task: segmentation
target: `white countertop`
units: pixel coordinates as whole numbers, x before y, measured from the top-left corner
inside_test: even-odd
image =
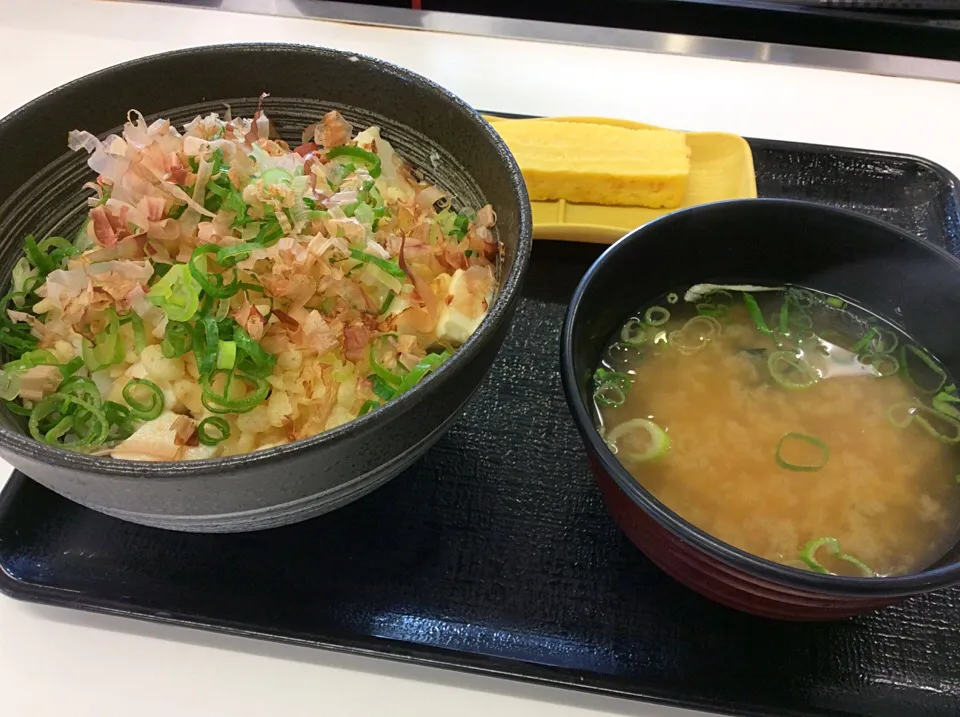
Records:
[[[165,50],[217,42],[286,41],[324,45],[377,56],[427,75],[481,109],[534,114],[615,116],[688,129],[731,131],[742,135],[910,153],[925,156],[960,174],[960,144],[956,130],[960,107],[960,85],[829,71],[348,25],[152,5],[81,0],[0,0],[0,115],[75,77],[119,62]],[[24,717],[66,715],[73,717],[261,717],[279,715],[500,716],[548,714],[554,717],[601,715],[681,716],[695,713],[563,690],[224,636],[66,610],[29,606],[0,596],[0,713]],[[9,473],[1,460],[0,476]]]

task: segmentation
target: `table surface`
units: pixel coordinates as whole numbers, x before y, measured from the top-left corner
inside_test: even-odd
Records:
[[[329,46],[376,56],[425,74],[479,108],[526,114],[614,116],[685,129],[730,131],[743,135],[918,154],[960,173],[960,148],[955,121],[960,114],[960,85],[810,69],[392,29],[230,13],[153,4],[88,0],[0,1],[0,115],[73,78],[104,67],[155,52],[216,42],[285,41]],[[684,716],[696,713],[558,689],[194,631],[60,609],[27,605],[0,597],[0,713],[25,717],[55,715],[110,717],[189,717],[327,714],[345,717],[386,713],[394,717],[550,714],[554,717],[598,715]],[[9,474],[9,466],[0,460],[0,476]]]

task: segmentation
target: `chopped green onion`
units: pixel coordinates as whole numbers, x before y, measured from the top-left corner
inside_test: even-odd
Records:
[[[782,304],[779,313],[779,318],[778,325],[780,333],[785,335],[789,333],[789,302],[785,300]]]
[[[359,203],[356,207],[353,215],[359,222],[365,226],[372,226],[376,219],[373,208],[364,203]]]
[[[666,454],[670,446],[670,439],[665,430],[651,420],[640,418],[635,418],[620,424],[610,431],[604,438],[610,450],[622,461],[633,462],[646,462],[660,458]],[[646,445],[641,449],[632,449],[623,445],[622,438],[630,433],[641,433],[646,434]]]
[[[743,294],[744,301],[748,312],[756,327],[762,333],[771,336],[773,332],[767,325],[762,313],[756,300],[751,294],[745,291]]]
[[[12,272],[12,295],[23,294],[15,297],[20,300],[15,302],[19,309],[24,306],[26,281],[35,277],[42,280],[38,272],[30,263],[26,257],[21,257],[14,266]]]
[[[469,230],[469,219],[462,213],[454,216],[452,223],[452,229],[447,233],[455,237],[458,243],[462,242]]]
[[[651,326],[660,326],[668,322],[671,315],[670,311],[663,307],[657,306],[649,307],[645,312],[644,317],[645,322]]]
[[[601,367],[596,370],[593,378],[595,387],[601,386],[607,384],[612,384],[617,385],[626,390],[633,383],[633,379],[630,375],[606,369]]]
[[[51,247],[53,251],[49,253],[49,259],[54,268],[59,268],[65,259],[81,253],[72,243],[63,237],[53,236],[45,239],[39,243],[38,247],[45,255]]]
[[[393,301],[396,296],[396,294],[393,290],[389,290],[383,301],[379,310],[379,314],[382,315],[386,313],[389,309]]]
[[[122,396],[129,406],[131,415],[142,420],[147,421],[155,419],[162,413],[164,405],[164,396],[162,391],[154,382],[147,379],[134,378],[129,381],[122,390]],[[147,401],[141,401],[134,394],[139,388],[147,391]]]
[[[381,173],[381,159],[375,154],[358,147],[348,146],[339,146],[327,150],[326,155],[328,159],[334,159],[340,157],[344,157],[361,161],[368,165],[368,170],[371,177],[375,179],[379,177]]]
[[[225,286],[223,275],[214,273],[207,273],[206,268],[206,254],[218,254],[223,247],[215,244],[203,244],[194,250],[188,263],[189,269],[193,278],[209,296],[222,299],[231,297],[239,291],[239,278],[234,270],[233,280]]]
[[[6,370],[0,371],[0,399],[7,401],[11,401],[18,397],[21,386],[21,380],[20,373]]]
[[[277,357],[264,350],[242,327],[236,326],[233,332],[233,336],[238,352],[237,368],[241,373],[261,377],[269,376],[273,371]]]
[[[666,295],[666,299],[667,303],[671,304],[676,304],[679,299],[678,294],[672,292]]]
[[[216,261],[221,267],[228,268],[234,267],[238,263],[248,258],[251,252],[257,249],[263,249],[262,245],[255,241],[224,247],[220,247],[217,253]]]
[[[649,338],[647,334],[644,322],[636,316],[628,320],[622,328],[620,333],[621,341],[627,344],[637,346],[646,343]]]
[[[785,349],[769,353],[767,360],[768,369],[776,382],[785,388],[793,390],[812,388],[818,381],[820,377],[816,370],[794,352]]]
[[[134,345],[135,351],[139,354],[144,350],[146,343],[145,328],[141,317],[136,312],[132,311],[120,318],[120,325],[130,323],[131,325],[134,338]]]
[[[82,357],[76,357],[61,366],[61,373],[64,378],[69,378],[79,370],[85,366]]]
[[[894,332],[878,327],[872,327],[850,348],[850,352],[857,353],[888,354],[893,352],[898,346],[899,340],[897,336]]]
[[[934,397],[932,403],[932,407],[938,412],[956,419],[960,420],[960,411],[953,404],[960,403],[960,398],[949,393],[945,392],[941,392]]]
[[[179,357],[188,352],[192,346],[192,333],[193,329],[187,323],[172,321],[168,321],[161,344],[161,349],[164,357],[172,359]]]
[[[32,408],[26,408],[16,401],[4,399],[2,402],[4,406],[14,414],[22,416],[30,416],[32,412]]]
[[[708,343],[722,332],[722,326],[716,318],[703,315],[699,315],[687,321],[680,329],[670,332],[667,336],[667,344],[683,355],[692,355],[706,347]]]
[[[284,168],[278,167],[275,167],[264,170],[260,175],[260,179],[264,187],[268,187],[279,184],[288,185],[292,184],[294,178],[292,174]]]
[[[887,417],[891,424],[898,428],[905,428],[916,422],[925,432],[944,443],[952,445],[960,442],[960,420],[946,413],[916,402],[901,402],[891,405],[887,412]],[[934,424],[939,424],[943,427],[950,429],[945,432],[941,430]],[[905,411],[904,417],[900,418],[897,414],[901,410]]]
[[[786,300],[792,303],[799,309],[805,311],[813,308],[821,303],[820,297],[816,293],[796,287],[789,287],[786,292]]]
[[[878,327],[870,327],[865,333],[850,349],[852,353],[890,354],[898,347],[899,341],[897,336],[894,332]]]
[[[237,356],[237,343],[234,341],[228,341],[220,340],[218,345],[217,364],[217,369],[231,369],[235,367]]]
[[[375,409],[381,405],[378,401],[374,400],[367,400],[362,404],[358,414],[358,416],[362,416],[366,414]]]
[[[17,355],[35,348],[38,343],[38,339],[32,335],[19,332],[9,326],[4,326],[0,328],[0,343],[9,350],[12,354]]]
[[[708,302],[696,303],[696,308],[699,315],[726,321],[729,317],[729,306],[725,304],[716,304]]]
[[[842,309],[846,306],[846,302],[838,297],[831,296],[826,298],[826,303],[830,306],[837,309]]]
[[[834,574],[821,564],[816,557],[816,553],[821,549],[826,549],[830,556],[849,563],[858,569],[864,577],[876,577],[876,573],[864,563],[850,555],[843,553],[838,540],[832,537],[824,537],[809,542],[801,548],[800,559],[815,572],[823,574]]]
[[[193,318],[199,307],[200,301],[201,285],[195,280],[187,264],[174,264],[163,277],[152,286],[147,296],[149,300],[166,314],[169,320],[176,321],[187,321]]]
[[[391,338],[395,338],[396,334],[382,334],[374,339],[370,344],[369,355],[369,361],[373,372],[388,385],[392,387],[397,387],[401,381],[401,377],[396,373],[383,366],[380,360],[383,350],[383,345],[387,343]]]
[[[923,393],[934,394],[940,391],[946,382],[947,378],[946,374],[942,367],[927,353],[923,350],[913,345],[905,345],[901,347],[901,358],[900,365],[906,377],[915,388]],[[918,383],[910,369],[908,352],[913,354],[916,357],[937,377],[938,381],[935,386],[923,386]]]
[[[33,235],[28,235],[24,241],[24,247],[26,255],[31,264],[38,270],[41,275],[45,276],[51,272],[56,268],[50,257],[39,247]]]
[[[705,298],[709,299],[711,303],[721,306],[721,305],[732,306],[735,302],[735,298],[731,292],[719,287],[707,294]],[[721,301],[722,298],[725,301]]]
[[[442,353],[426,354],[410,372],[405,375],[396,389],[396,395],[400,395],[411,389],[427,376],[430,373],[438,369],[453,353],[446,349]]]
[[[101,401],[101,393],[95,382],[91,378],[80,376],[72,376],[63,380],[58,387],[57,393],[73,395],[85,401],[94,405],[99,405]]]
[[[598,405],[606,407],[619,407],[623,405],[627,399],[623,389],[620,385],[611,382],[597,386],[593,395],[594,400]]]
[[[209,374],[215,369],[216,365],[219,336],[219,328],[214,317],[209,315],[205,315],[194,325],[192,340],[192,347],[196,360],[198,371],[201,377]]]
[[[876,339],[878,335],[877,329],[875,327],[871,327],[860,339],[851,346],[850,351],[853,353],[859,353]]]
[[[823,441],[807,434],[795,432],[788,432],[781,438],[776,447],[775,458],[777,465],[786,469],[799,472],[813,472],[818,471],[825,466],[829,458],[830,452],[829,446]],[[800,441],[816,447],[821,452],[821,459],[819,463],[809,464],[794,463],[783,458],[781,454],[784,443],[789,440]]]
[[[198,424],[197,431],[198,442],[203,445],[208,446],[214,446],[229,438],[231,433],[229,424],[225,419],[219,416],[212,416],[204,419]],[[210,426],[216,430],[215,434],[209,431]]]
[[[231,373],[222,369],[217,369],[207,376],[201,376],[201,383],[202,391],[201,401],[204,407],[214,413],[244,413],[252,410],[266,399],[270,392],[270,386],[263,378],[237,372]],[[241,398],[235,399],[229,397],[229,391],[234,377],[248,384],[251,389],[247,395]],[[220,374],[227,375],[227,381],[223,393],[218,393],[213,387],[213,383]]]
[[[862,365],[870,367],[876,372],[876,376],[881,378],[891,376],[897,374],[900,369],[900,362],[894,357],[885,353],[872,353],[860,356],[859,360]]]
[[[115,426],[117,430],[115,437],[118,439],[124,439],[130,436],[134,431],[133,419],[130,410],[127,406],[111,401],[105,401],[102,406],[107,421],[110,426]]]
[[[877,339],[873,349],[875,353],[891,353],[896,350],[899,344],[898,336],[893,332],[877,326]]]
[[[172,265],[160,262],[153,263],[154,274],[150,280],[151,286],[168,273]]]
[[[388,384],[379,376],[373,373],[369,378],[370,379],[373,393],[381,399],[387,401],[393,398],[396,394],[396,390]]]
[[[98,405],[71,394],[58,392],[49,395],[37,403],[31,411],[28,423],[28,429],[32,437],[39,442],[67,449],[76,450],[97,447],[105,441],[109,433],[109,426],[102,408]],[[43,429],[40,424],[55,414],[59,416],[50,427]],[[76,438],[71,441],[60,442],[60,438],[72,429]]]
[[[372,264],[392,276],[399,279],[404,279],[408,276],[398,265],[391,261],[383,259],[355,249],[351,249],[350,252],[352,258],[358,261]]]
[[[25,352],[19,359],[5,363],[2,369],[7,373],[19,373],[39,365],[59,365],[59,361],[55,355],[50,351],[46,349],[39,349]]]
[[[125,350],[119,332],[119,319],[113,308],[108,308],[105,312],[108,323],[95,346],[89,339],[83,338],[81,345],[81,352],[86,367],[92,372],[123,362],[125,355]]]

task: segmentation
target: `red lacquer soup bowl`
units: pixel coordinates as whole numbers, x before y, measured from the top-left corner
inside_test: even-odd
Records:
[[[760,616],[794,620],[830,620],[855,615],[911,596],[960,582],[960,551],[956,546],[932,566],[920,573],[893,577],[857,578],[814,573],[763,560],[718,540],[680,517],[659,501],[622,467],[595,428],[591,378],[610,339],[632,312],[654,297],[699,283],[782,285],[795,284],[842,296],[906,327],[917,341],[937,356],[954,376],[960,375],[960,332],[949,325],[960,316],[960,262],[950,254],[892,226],[842,210],[790,200],[743,200],[705,205],[674,213],[638,229],[611,246],[587,272],[573,297],[564,322],[561,343],[561,373],[567,401],[580,432],[606,504],[623,531],[650,560],[675,579],[718,603]]]

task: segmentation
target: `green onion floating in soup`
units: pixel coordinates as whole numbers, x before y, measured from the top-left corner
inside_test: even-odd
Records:
[[[928,353],[913,345],[906,345],[901,347],[901,366],[907,378],[921,393],[934,394],[940,391],[946,383],[947,377],[944,371]]]
[[[797,432],[789,432],[782,437],[776,447],[775,458],[777,465],[788,470],[803,472],[813,472],[818,471],[825,466],[829,458],[830,452],[829,446],[823,441],[813,436]],[[791,443],[796,444],[798,443],[813,447],[817,453],[816,462],[801,462],[788,459],[784,455],[790,448]]]
[[[626,393],[632,381],[629,375],[599,367],[594,376],[594,401],[600,406],[616,408],[622,405],[626,400]]]
[[[628,320],[622,328],[620,334],[622,342],[631,345],[640,345],[646,342],[649,338],[645,323],[640,319],[635,317]]]
[[[900,403],[892,405],[888,410],[888,417],[891,423],[898,428],[906,428],[913,424],[920,426],[926,433],[947,444],[955,444],[960,443],[960,420],[928,406],[914,402],[912,403]]]
[[[839,541],[832,537],[824,537],[809,542],[801,548],[800,558],[812,571],[824,574],[836,574],[824,566],[817,558],[818,551],[823,551],[826,556],[849,564],[858,570],[863,577],[875,577],[876,573],[866,564],[854,557],[842,552]]]
[[[942,391],[933,398],[932,407],[938,412],[955,419],[960,420],[960,411],[953,405],[960,402],[960,398],[946,391]]]
[[[800,569],[842,575],[899,575],[921,570],[937,561],[960,537],[960,394],[947,368],[934,354],[895,325],[846,300],[803,287],[703,284],[666,292],[644,305],[621,308],[632,312],[611,336],[591,384],[598,430],[628,472],[669,509],[720,540],[758,556]],[[856,545],[855,556],[840,549]]]
[[[668,345],[683,355],[691,355],[705,348],[707,344],[722,332],[722,326],[717,319],[709,316],[700,315],[690,319],[680,328],[667,334]]]
[[[621,461],[638,463],[650,461],[665,456],[670,446],[670,438],[662,428],[649,419],[637,418],[620,424],[608,432],[605,439],[612,451],[617,454]]]
[[[663,307],[659,306],[653,306],[644,311],[644,321],[650,326],[658,327],[664,324],[669,320],[671,315],[670,311]]]
[[[779,350],[768,354],[767,364],[771,377],[782,387],[793,390],[810,388],[816,384],[820,377],[814,368],[804,361],[795,351]]]
[[[772,330],[768,327],[761,311],[758,303],[754,297],[748,292],[744,292],[743,297],[747,310],[757,329],[762,333],[768,335],[773,335]]]
[[[900,362],[890,354],[884,353],[863,354],[859,360],[862,365],[872,367],[875,371],[877,376],[881,378],[896,375],[900,370]]]

